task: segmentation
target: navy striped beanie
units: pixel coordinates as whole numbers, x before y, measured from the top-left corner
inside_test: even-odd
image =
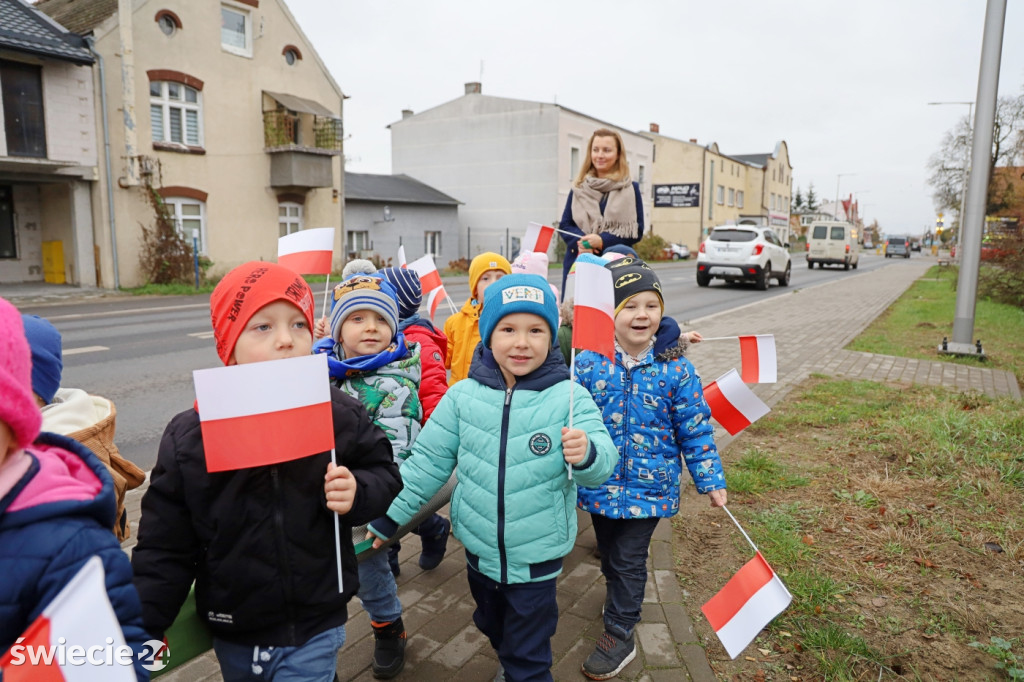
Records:
[[[359,310],[369,310],[381,314],[390,328],[393,339],[398,330],[398,304],[395,289],[383,278],[371,275],[360,274],[347,279],[335,287],[330,320],[332,338],[339,342],[342,323],[352,313]]]
[[[418,274],[413,270],[407,268],[393,267],[381,268],[377,273],[395,288],[398,302],[399,320],[405,320],[417,313],[422,301],[422,287]]]

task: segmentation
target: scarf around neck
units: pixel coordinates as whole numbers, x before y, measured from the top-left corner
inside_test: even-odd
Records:
[[[623,238],[634,239],[638,238],[638,219],[636,211],[636,200],[631,179],[628,175],[620,181],[588,175],[579,187],[574,187],[571,209],[574,222],[585,234],[607,232]],[[607,200],[603,214],[600,208],[600,201],[607,194]]]
[[[408,352],[403,333],[399,332],[392,343],[386,348],[377,354],[345,358],[341,344],[328,337],[315,342],[313,349],[314,354],[327,353],[330,379],[343,381],[359,374],[371,372],[406,356]]]

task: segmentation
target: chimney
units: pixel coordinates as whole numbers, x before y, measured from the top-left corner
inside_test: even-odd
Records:
[[[466,82],[465,85],[465,95],[474,94],[481,94],[482,90],[481,82]]]
[[[410,109],[403,109],[401,112],[403,120],[411,117],[414,115],[414,111]]]
[[[690,137],[689,142],[693,144],[697,144],[697,138],[691,138]]]
[[[653,123],[653,122],[649,124],[649,132],[654,133],[660,133],[660,127],[658,123]]]

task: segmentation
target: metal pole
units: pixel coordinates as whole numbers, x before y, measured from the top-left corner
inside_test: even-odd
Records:
[[[509,229],[507,226],[506,231],[505,240],[505,253],[506,257],[510,262],[512,259],[510,244],[510,234]]]
[[[467,244],[466,259],[471,261],[471,227],[467,225]]]
[[[971,119],[974,103],[969,101],[968,105],[969,107],[968,124],[969,128],[968,133],[968,139],[966,140],[963,164],[963,176],[960,208],[959,213],[959,227],[961,232],[963,231],[967,189],[969,174],[969,169],[970,157],[973,134],[973,123]]]
[[[987,200],[993,132],[997,101],[998,81],[1007,0],[988,0],[986,11],[974,125],[971,172],[965,201],[965,220],[960,248],[961,260],[952,338],[955,352],[965,348],[970,352],[973,337],[978,274],[980,265],[981,239]]]

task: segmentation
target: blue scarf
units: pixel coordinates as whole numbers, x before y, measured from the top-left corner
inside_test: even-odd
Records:
[[[407,356],[408,351],[403,333],[399,332],[390,345],[377,354],[345,358],[341,345],[328,336],[314,343],[313,354],[327,354],[330,379],[342,381],[360,374],[373,372],[383,366]]]

